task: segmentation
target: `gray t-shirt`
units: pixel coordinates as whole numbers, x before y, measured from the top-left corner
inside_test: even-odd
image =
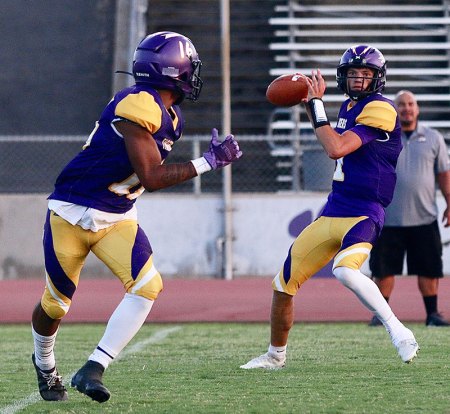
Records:
[[[414,226],[430,224],[437,219],[438,213],[436,198],[436,174],[450,170],[450,162],[447,148],[442,135],[436,130],[419,124],[409,139],[402,132],[402,140],[403,148],[400,154],[396,168],[397,176],[397,181],[392,202],[386,210],[385,226]]]

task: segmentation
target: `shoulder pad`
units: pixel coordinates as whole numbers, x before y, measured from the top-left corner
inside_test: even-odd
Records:
[[[391,132],[395,129],[397,113],[395,109],[390,103],[383,101],[378,100],[374,100],[365,105],[363,109],[356,119],[356,123],[379,129],[387,132]]]
[[[127,119],[141,126],[146,129],[153,135],[161,126],[162,118],[162,110],[151,94],[145,91],[140,92],[135,94],[131,93],[126,96],[116,105],[115,112],[116,116]]]

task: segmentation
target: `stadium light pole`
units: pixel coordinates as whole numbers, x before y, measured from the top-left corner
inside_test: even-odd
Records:
[[[222,78],[222,133],[225,136],[231,133],[231,104],[230,81],[230,9],[229,0],[221,0],[221,44]],[[232,182],[232,167],[229,165],[222,170],[223,183],[223,199],[224,239],[222,265],[223,278],[229,280],[233,280],[233,229]]]
[[[130,71],[134,51],[138,43],[146,34],[147,27],[146,20],[147,4],[149,0],[116,0],[115,27],[115,41],[114,45],[113,70],[117,70]],[[113,74],[111,88],[114,93],[126,87],[130,86],[135,82],[132,76]]]

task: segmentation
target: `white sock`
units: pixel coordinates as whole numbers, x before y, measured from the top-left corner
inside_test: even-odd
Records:
[[[392,341],[396,344],[402,340],[411,338],[412,332],[403,325],[393,313],[392,315],[387,321],[382,321],[384,325],[386,330],[391,337]]]
[[[100,363],[106,369],[112,361],[122,350],[137,333],[145,321],[151,309],[154,302],[141,296],[127,293],[124,297],[111,316],[109,320],[104,334],[97,347],[89,357],[88,359]]]
[[[373,281],[358,270],[353,269],[346,267],[338,267],[333,269],[333,273],[342,284],[353,291],[366,308],[375,314],[386,327],[388,330],[388,326],[394,331],[396,331],[403,326],[393,313],[392,310],[382,295],[378,287]]]
[[[269,344],[268,353],[274,356],[279,359],[285,358],[286,357],[286,353],[287,345],[281,347],[277,347],[270,345]]]
[[[49,336],[43,336],[37,333],[32,326],[32,334],[34,341],[34,346],[35,362],[38,367],[43,370],[52,370],[56,365],[54,353],[54,347],[57,334],[57,330],[53,335]]]

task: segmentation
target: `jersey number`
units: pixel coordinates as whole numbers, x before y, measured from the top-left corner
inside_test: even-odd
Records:
[[[336,164],[335,169],[333,176],[333,180],[336,181],[344,181],[343,162],[343,158],[340,158],[336,160]]]
[[[93,129],[88,138],[86,142],[82,148],[83,148],[83,150],[90,146],[92,139],[94,135],[98,129],[99,128],[99,124],[98,121],[96,121],[94,129]]]
[[[109,186],[109,190],[118,195],[121,196],[125,195],[128,200],[133,200],[140,196],[144,191],[144,187],[140,183],[138,178],[136,174],[133,174],[125,180],[119,183],[114,183]]]

